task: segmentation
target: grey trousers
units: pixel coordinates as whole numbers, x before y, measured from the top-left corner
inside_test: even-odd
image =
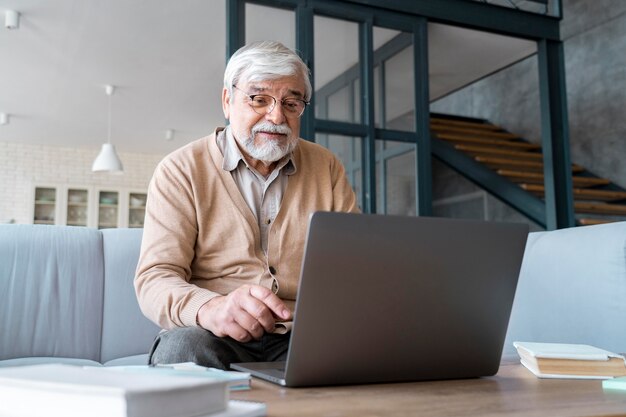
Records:
[[[274,361],[286,360],[290,334],[264,334],[260,340],[255,340],[245,343],[240,343],[229,337],[217,337],[210,331],[197,327],[183,327],[161,332],[155,339],[149,354],[149,364],[161,364],[187,362],[193,362],[200,365],[228,370],[231,363],[243,362]]]

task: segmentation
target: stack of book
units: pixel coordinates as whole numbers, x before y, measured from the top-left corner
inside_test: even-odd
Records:
[[[57,364],[0,368],[0,416],[38,417],[44,416],[83,417],[197,417],[201,416],[222,417],[249,417],[264,416],[266,412],[265,404],[229,401],[229,378],[214,378],[198,375],[177,377],[161,372],[128,372],[102,367],[85,367]]]

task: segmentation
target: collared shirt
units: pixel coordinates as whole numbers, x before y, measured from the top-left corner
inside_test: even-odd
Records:
[[[267,257],[268,237],[271,225],[277,216],[288,181],[288,177],[296,172],[296,166],[290,153],[279,160],[276,167],[267,178],[250,166],[243,156],[229,126],[217,138],[217,144],[224,158],[222,169],[231,172],[232,176],[247,204],[258,222],[261,240],[260,244]]]

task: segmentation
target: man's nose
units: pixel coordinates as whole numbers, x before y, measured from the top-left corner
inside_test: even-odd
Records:
[[[267,113],[265,117],[267,119],[266,120],[270,121],[274,124],[278,125],[283,124],[286,120],[286,118],[282,107],[282,103],[278,101],[277,101],[274,107],[271,112]]]

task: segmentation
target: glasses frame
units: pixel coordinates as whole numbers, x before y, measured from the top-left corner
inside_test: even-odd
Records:
[[[290,118],[300,118],[306,109],[310,102],[296,97],[289,97],[281,99],[280,100],[268,94],[251,94],[239,88],[233,83],[232,87],[237,90],[241,92],[245,95],[250,99],[249,105],[253,110],[256,113],[260,115],[270,114],[275,108],[278,102],[280,101],[285,117]],[[304,107],[301,113],[295,117],[290,115],[296,113],[291,113],[284,111],[284,104],[285,100],[295,100],[304,103]],[[251,103],[254,99],[254,98],[259,96],[268,97],[272,99],[274,103],[269,106],[269,110],[263,112],[259,112]]]

